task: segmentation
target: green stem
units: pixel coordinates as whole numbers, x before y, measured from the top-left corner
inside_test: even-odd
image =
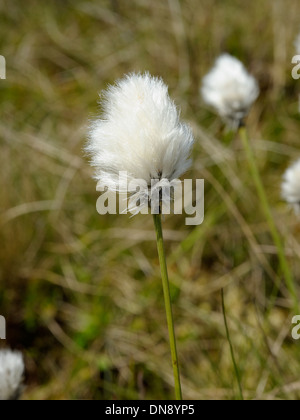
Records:
[[[230,336],[227,320],[225,306],[224,297],[224,293],[223,289],[221,289],[222,307],[224,321],[226,332],[227,339],[230,347],[230,351],[232,360],[234,367],[238,385],[239,389],[239,396],[240,400],[244,400],[243,394],[238,367],[236,363],[233,347]]]
[[[246,128],[243,126],[239,128],[240,136],[242,140],[248,159],[251,172],[263,210],[275,245],[277,249],[280,266],[285,279],[286,285],[291,297],[293,301],[295,313],[298,313],[298,301],[296,289],[294,283],[292,274],[289,265],[287,261],[283,244],[275,223],[261,179],[256,163],[255,156],[249,141]]]
[[[165,252],[163,238],[162,226],[161,219],[161,215],[154,215],[154,222],[156,231],[157,239],[157,246],[158,252],[161,271],[162,280],[164,297],[168,328],[171,353],[175,385],[175,394],[177,400],[182,400],[181,384],[180,379],[178,359],[177,354],[175,334],[171,302],[170,293],[169,283]]]

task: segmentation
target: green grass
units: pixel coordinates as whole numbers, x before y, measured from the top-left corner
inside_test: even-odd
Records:
[[[280,199],[281,176],[289,163],[300,155],[298,100],[300,84],[291,78],[293,41],[299,29],[300,4],[298,0],[252,1],[245,6],[238,0],[102,1],[87,0],[42,2],[31,0],[25,3],[4,1],[0,3],[0,53],[7,59],[7,80],[1,80],[0,163],[0,283],[0,314],[7,317],[7,341],[0,344],[22,350],[26,358],[26,389],[23,399],[173,399],[173,384],[159,266],[152,217],[99,216],[96,211],[97,194],[89,165],[82,152],[88,120],[97,113],[98,92],[127,72],[147,70],[164,78],[176,103],[182,108],[182,117],[192,125],[195,135],[194,165],[188,177],[206,179],[205,199],[206,217],[202,227],[185,227],[183,215],[166,217],[164,223],[166,247],[184,399],[238,399],[239,395],[223,320],[220,290],[224,288],[228,324],[245,399],[300,399],[300,344],[291,339],[292,302],[282,277],[272,310],[268,310],[280,269],[277,254],[250,175],[244,150],[238,136],[229,136],[218,118],[204,106],[198,93],[201,80],[221,52],[227,51],[242,59],[259,81],[262,92],[248,119],[250,137],[277,227],[284,239],[288,261],[292,271],[298,296],[300,274],[299,221]]]

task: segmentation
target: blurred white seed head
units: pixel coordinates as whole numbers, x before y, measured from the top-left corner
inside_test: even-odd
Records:
[[[295,40],[294,45],[295,45],[296,53],[299,54],[300,54],[300,33],[299,33]]]
[[[22,390],[22,383],[24,371],[24,363],[23,359],[22,354],[18,352],[14,352],[10,350],[0,350],[0,400],[13,400],[18,399]]]
[[[296,161],[285,173],[283,177],[282,190],[282,196],[284,200],[294,208],[296,214],[300,214],[300,160]]]
[[[91,164],[95,169],[95,178],[99,181],[98,186],[102,185],[113,191],[127,192],[129,183],[137,179],[146,181],[145,185],[149,188],[152,180],[172,180],[178,178],[189,169],[191,163],[190,156],[194,140],[190,127],[181,122],[179,112],[176,106],[169,96],[167,87],[161,79],[153,77],[148,73],[144,74],[131,74],[126,76],[114,85],[109,87],[101,96],[101,104],[103,108],[103,114],[92,123],[89,133],[89,140],[86,150],[91,157]],[[140,197],[143,201],[148,192],[141,189]]]
[[[235,128],[240,124],[248,113],[252,105],[259,96],[259,88],[256,79],[248,73],[243,64],[236,58],[228,54],[223,54],[217,59],[213,68],[203,79],[201,91],[203,99],[207,104],[215,108],[222,118],[224,118],[229,124]]]

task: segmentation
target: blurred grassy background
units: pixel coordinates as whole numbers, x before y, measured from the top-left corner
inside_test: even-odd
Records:
[[[125,0],[17,1],[1,0],[0,53],[7,59],[7,80],[1,80],[0,163],[0,266],[0,313],[8,319],[7,341],[0,344],[24,351],[27,366],[25,399],[116,399],[173,398],[173,385],[162,291],[151,217],[99,216],[95,208],[97,196],[91,170],[82,152],[88,119],[97,113],[97,94],[109,83],[131,71],[149,71],[164,78],[185,119],[193,126],[196,139],[193,170],[188,176],[206,179],[206,218],[203,225],[195,228],[184,226],[184,216],[167,217],[164,224],[184,393],[186,399],[234,399],[238,394],[222,317],[220,291],[224,287],[230,329],[246,398],[276,399],[281,398],[296,399],[300,397],[300,367],[299,344],[291,339],[291,304],[283,281],[273,308],[268,308],[278,270],[278,259],[262,213],[239,139],[228,135],[219,119],[203,105],[198,93],[202,78],[221,52],[227,51],[241,59],[258,79],[262,93],[248,120],[251,137],[279,230],[285,236],[286,250],[299,292],[300,263],[299,221],[280,199],[281,176],[287,165],[300,154],[298,100],[300,85],[291,78],[291,59],[294,54],[293,41],[299,29],[300,4],[298,0],[168,0],[159,1]]]

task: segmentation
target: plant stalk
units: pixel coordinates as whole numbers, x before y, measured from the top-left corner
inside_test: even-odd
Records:
[[[174,325],[171,302],[169,282],[168,275],[164,245],[162,228],[161,215],[160,214],[156,215],[153,215],[154,219],[155,228],[157,237],[157,246],[159,258],[163,288],[164,297],[166,313],[169,336],[170,346],[172,361],[173,370],[175,385],[175,394],[177,400],[182,400],[181,382],[180,379],[179,366],[177,352],[175,334]]]
[[[230,347],[230,351],[233,364],[237,380],[239,391],[239,399],[243,401],[244,401],[244,398],[241,383],[239,370],[236,361],[229,331],[229,329],[227,321],[225,305],[224,298],[224,291],[222,288],[221,290],[222,308],[224,321],[226,332],[227,339]]]
[[[298,309],[299,307],[296,289],[294,283],[292,274],[288,263],[286,257],[283,243],[275,223],[266,194],[258,169],[255,159],[254,153],[249,140],[246,128],[244,125],[239,128],[239,133],[242,140],[249,164],[251,172],[263,210],[275,245],[277,249],[279,261],[282,273],[285,279],[286,286],[293,301],[294,309],[295,313],[298,313]]]

